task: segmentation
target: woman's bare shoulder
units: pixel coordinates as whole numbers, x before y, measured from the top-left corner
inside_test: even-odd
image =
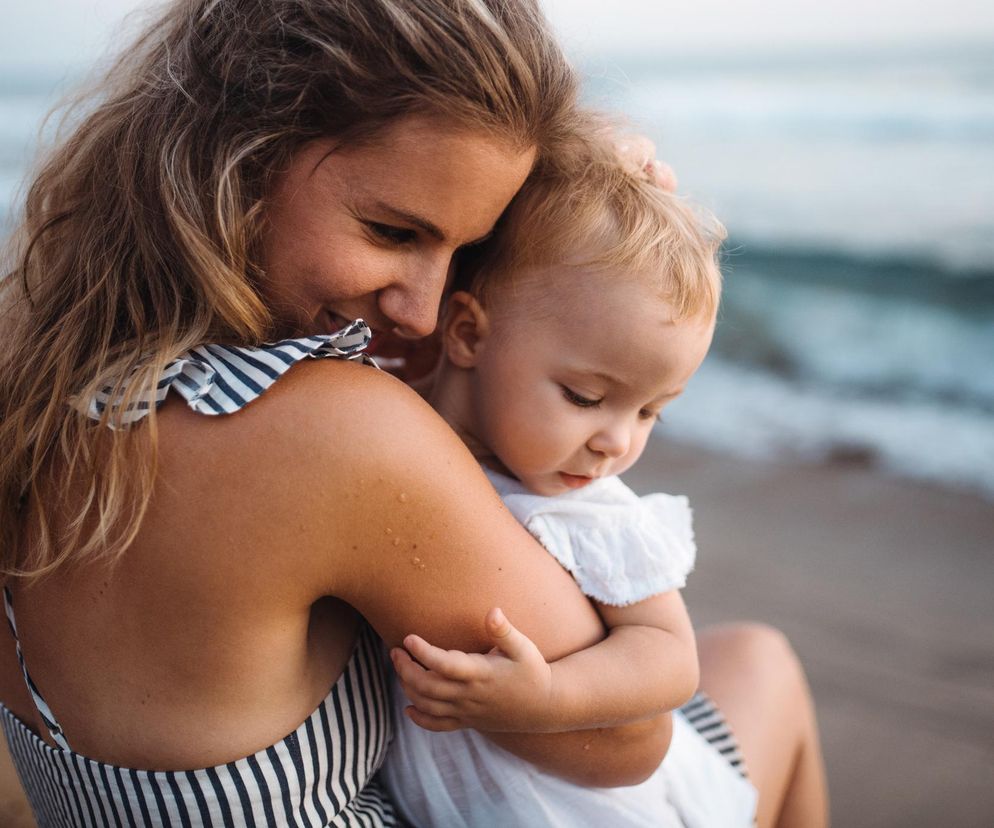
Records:
[[[268,390],[235,414],[214,417],[193,413],[179,400],[171,400],[159,412],[160,469],[174,484],[169,488],[211,501],[215,511],[251,527],[266,522],[296,522],[309,538],[304,547],[332,549],[337,557],[335,572],[346,571],[348,553],[357,541],[402,514],[417,514],[418,529],[429,534],[447,522],[461,506],[501,519],[504,511],[499,499],[465,446],[437,413],[403,382],[370,366],[334,360],[305,361],[293,368]],[[366,540],[362,569],[378,547]]]
[[[234,455],[259,464],[258,473],[264,475],[270,470],[285,474],[303,472],[311,463],[325,463],[334,458],[342,462],[361,455],[369,461],[384,450],[406,444],[410,435],[451,444],[447,426],[416,393],[392,376],[369,366],[337,360],[308,360],[293,367],[270,388],[239,411],[229,415],[207,416],[193,413],[178,399],[170,399],[159,413],[160,431],[167,451],[170,443],[206,450],[214,463]]]
[[[355,492],[364,491],[368,500],[378,495],[377,481],[437,481],[444,470],[466,477],[481,476],[474,460],[450,428],[417,394],[396,378],[369,366],[334,360],[315,360],[296,365],[263,394],[233,415],[209,416],[193,413],[179,400],[172,400],[159,411],[160,455],[166,468],[181,466],[202,478],[203,488],[237,489],[240,503],[272,513],[282,506],[276,492],[294,491],[299,512],[309,505],[309,493],[319,492],[324,499],[321,514],[329,514],[342,526],[338,507]]]
[[[430,484],[437,487],[461,479],[475,492],[484,493],[492,505],[500,502],[466,447],[443,419],[413,390],[390,374],[354,363],[319,363],[303,364],[291,371],[266,406],[257,408],[260,429],[278,428],[283,434],[279,445],[297,457],[299,475],[329,476],[351,491],[364,490],[367,499],[379,495],[378,481],[406,482],[411,487]],[[395,500],[402,492],[392,493]]]
[[[396,379],[364,366],[330,362],[305,364],[293,369],[264,395],[238,413],[205,425],[189,422],[192,413],[165,410],[195,441],[166,440],[188,455],[214,458],[197,479],[174,488],[184,493],[184,509],[198,508],[190,500],[210,498],[215,531],[233,532],[262,551],[254,558],[259,577],[297,585],[306,600],[333,594],[359,610],[389,642],[414,630],[441,644],[468,649],[486,646],[483,618],[490,607],[499,605],[554,658],[595,641],[602,632],[597,617],[568,575],[509,514],[469,451],[441,418],[419,396]]]

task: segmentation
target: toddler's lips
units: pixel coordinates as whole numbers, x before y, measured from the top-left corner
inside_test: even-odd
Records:
[[[581,488],[593,482],[594,478],[588,476],[574,475],[562,472],[560,472],[559,475],[561,480],[568,488],[577,489]]]

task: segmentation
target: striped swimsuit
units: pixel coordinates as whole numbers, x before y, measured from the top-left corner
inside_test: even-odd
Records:
[[[375,777],[391,737],[390,704],[380,641],[365,624],[347,666],[318,708],[293,732],[275,744],[252,755],[215,767],[184,771],[155,771],[120,768],[75,753],[27,669],[30,654],[22,654],[10,591],[4,587],[4,604],[26,684],[56,747],[47,744],[4,705],[0,704],[0,718],[15,765],[39,826],[365,826],[373,828],[400,824],[392,805]],[[305,358],[369,359],[362,352],[369,340],[369,330],[360,320],[335,334],[287,340],[260,349],[210,345],[199,347],[168,365],[154,393],[154,404],[161,404],[171,389],[181,395],[196,412],[215,415],[234,412],[260,395],[290,367]],[[88,412],[96,418],[116,401],[109,390],[89,403]],[[130,423],[146,415],[150,402],[131,405],[122,420]]]

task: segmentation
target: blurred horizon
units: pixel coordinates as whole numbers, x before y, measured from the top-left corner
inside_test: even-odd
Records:
[[[828,6],[811,2],[734,3],[729,0],[670,3],[624,0],[607,5],[591,0],[556,0],[545,5],[568,50],[586,74],[586,100],[621,113],[652,138],[680,176],[682,193],[718,214],[730,231],[725,257],[726,291],[715,349],[683,398],[668,410],[661,436],[748,457],[853,463],[994,498],[994,4],[955,0],[940,7],[913,0],[881,0],[870,9],[848,0]],[[40,0],[15,10],[0,38],[0,223],[10,223],[10,206],[36,145],[38,124],[59,95],[140,21],[120,24],[125,12],[140,5],[129,0]]]
[[[617,0],[607,5],[600,0],[542,0],[542,5],[570,54],[581,59],[593,55],[649,55],[657,58],[661,50],[682,56],[694,54],[743,54],[770,49],[850,48],[856,46],[899,46],[911,48],[931,44],[960,45],[994,43],[994,7],[985,0],[948,0],[939,7],[929,0],[876,0],[871,5],[859,0],[836,0],[831,5],[818,0]],[[4,29],[0,34],[0,71],[10,64],[51,64],[53,59],[66,64],[90,64],[116,39],[123,36],[164,3],[145,0],[36,0],[4,10]]]

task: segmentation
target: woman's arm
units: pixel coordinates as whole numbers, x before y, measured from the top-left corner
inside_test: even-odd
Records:
[[[569,576],[508,513],[471,455],[445,423],[415,393],[393,378],[357,365],[325,362],[299,366],[269,392],[268,415],[260,425],[275,461],[283,456],[287,500],[278,512],[293,514],[294,558],[284,562],[286,572],[317,598],[330,594],[351,603],[390,645],[397,644],[412,631],[445,647],[479,652],[490,648],[484,618],[490,606],[501,605],[548,660],[555,660],[590,646],[605,635],[601,620]],[[502,745],[553,772],[584,784],[603,785],[633,784],[656,769],[668,745],[670,721],[666,716],[632,725],[574,734],[500,736]]]

